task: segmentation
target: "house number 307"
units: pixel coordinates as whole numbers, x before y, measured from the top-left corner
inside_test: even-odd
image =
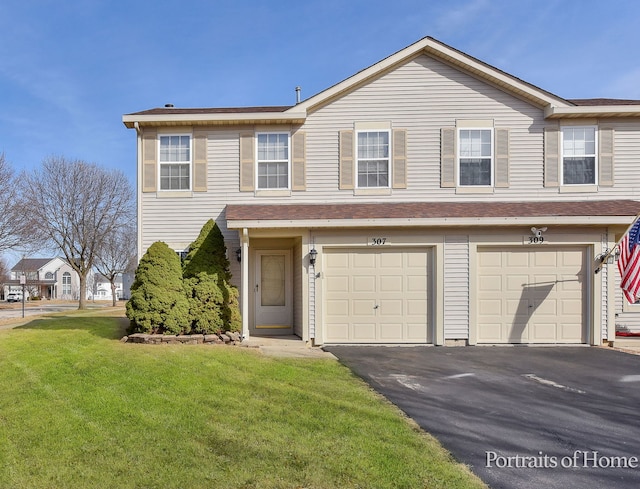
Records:
[[[385,244],[387,240],[387,238],[385,237],[373,237],[371,238],[370,239],[370,245],[375,246],[381,246]]]

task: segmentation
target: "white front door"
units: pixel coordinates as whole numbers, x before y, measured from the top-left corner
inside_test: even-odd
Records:
[[[255,285],[255,334],[293,334],[293,300],[291,272],[291,254],[289,250],[265,250],[256,252]]]

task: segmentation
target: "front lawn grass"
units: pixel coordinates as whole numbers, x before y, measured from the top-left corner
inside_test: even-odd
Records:
[[[420,431],[338,362],[327,360],[265,358],[254,350],[230,347],[124,344],[118,341],[125,328],[119,310],[110,318],[104,312],[66,315],[36,320],[16,329],[0,331],[0,487],[19,488],[369,488],[478,488],[484,485],[463,466],[454,462],[432,437]]]

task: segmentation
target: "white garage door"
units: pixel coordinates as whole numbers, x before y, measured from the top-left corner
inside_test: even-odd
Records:
[[[431,341],[428,322],[428,294],[430,254],[426,249],[375,248],[358,250],[331,250],[323,254],[324,288],[324,322],[326,330],[326,342],[333,343],[425,343]]]
[[[586,295],[586,250],[582,247],[571,247],[553,248],[542,245],[535,248],[494,248],[480,249],[478,253],[478,281],[477,326],[479,343],[586,343],[585,313]]]

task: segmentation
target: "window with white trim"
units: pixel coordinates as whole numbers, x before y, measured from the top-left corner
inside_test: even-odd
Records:
[[[359,131],[357,134],[357,188],[390,188],[390,131]]]
[[[290,184],[289,173],[290,162],[289,151],[289,133],[259,133],[257,136],[257,188],[261,190],[280,189],[288,189]]]
[[[493,132],[493,128],[472,129],[474,128],[460,128],[458,131],[458,170],[459,180],[458,184],[461,186],[489,186],[493,185],[493,163],[494,157]]]
[[[159,135],[160,147],[159,155],[160,175],[160,190],[190,190],[191,156],[191,135]]]
[[[578,126],[576,127],[562,127],[562,185],[596,185],[597,166],[596,126]]]
[[[72,292],[71,283],[71,275],[68,271],[63,273],[62,282],[62,294],[65,296],[70,296]]]

